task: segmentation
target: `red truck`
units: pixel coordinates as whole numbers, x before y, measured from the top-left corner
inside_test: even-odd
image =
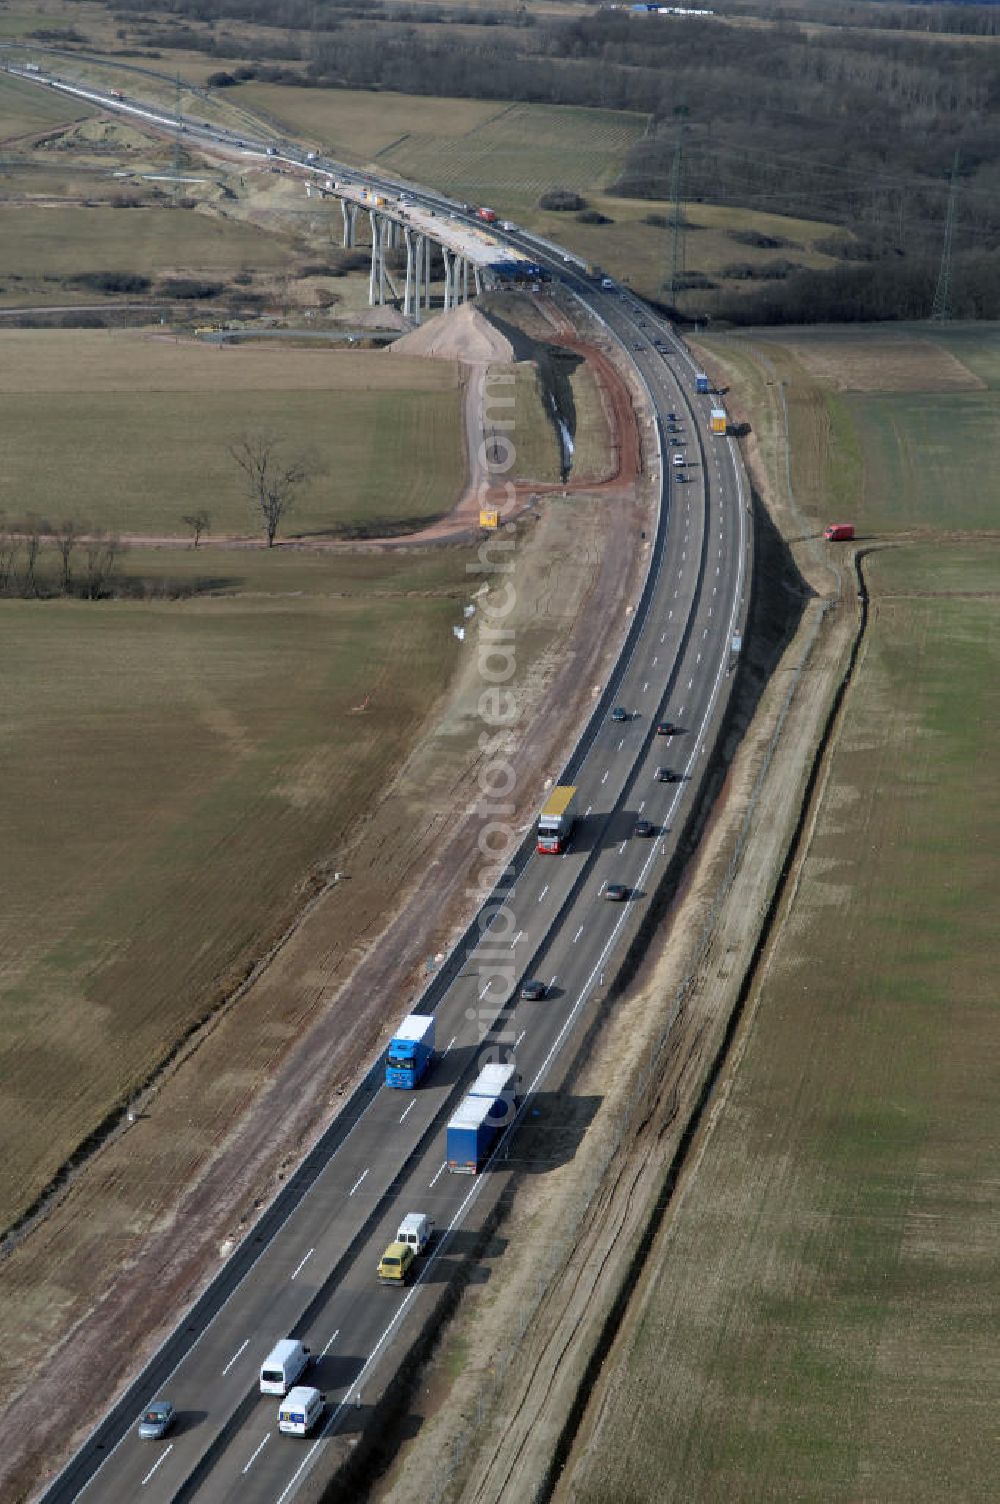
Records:
[[[496,221],[498,216],[495,210],[484,206],[476,209],[476,217],[485,222],[492,223]]]
[[[828,526],[823,533],[826,541],[849,541],[855,538],[855,528],[853,523],[839,523]]]

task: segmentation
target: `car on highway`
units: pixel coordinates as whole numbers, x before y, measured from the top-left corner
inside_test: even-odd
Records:
[[[614,706],[610,713],[610,719],[614,722],[625,722],[629,720],[629,713],[623,706]]]
[[[671,411],[667,415],[667,422],[674,422],[678,421],[678,416],[676,412]]]
[[[138,1437],[144,1440],[159,1440],[166,1436],[172,1428],[176,1419],[176,1412],[172,1403],[164,1398],[151,1403],[142,1414],[138,1426]]]
[[[682,471],[678,471],[675,476],[675,481],[678,483],[685,483],[691,478]]]
[[[665,767],[658,767],[655,771],[654,777],[657,782],[672,783],[680,781],[680,775],[672,769]]]
[[[547,994],[547,986],[543,981],[535,979],[527,979],[522,984],[520,991],[520,997],[524,1000],[532,1001],[543,1000]]]
[[[662,720],[656,724],[656,734],[660,736],[672,736],[678,733],[678,728],[676,724],[668,720]]]
[[[406,1285],[411,1275],[416,1257],[413,1249],[410,1245],[394,1240],[385,1250],[377,1266],[377,1277],[380,1284],[401,1287]]]
[[[619,883],[610,883],[605,886],[603,897],[612,902],[622,902],[628,899],[629,894],[629,890],[627,886]]]
[[[672,464],[676,467],[681,467],[685,465],[685,459],[683,455],[677,454],[672,457]]]
[[[640,838],[648,838],[654,836],[654,825],[648,820],[643,818],[638,820],[635,825],[633,832],[634,836]]]
[[[641,353],[645,348],[641,341],[635,341],[633,344],[633,351]]]
[[[679,446],[684,442],[680,437],[672,436],[669,440],[669,446]]]

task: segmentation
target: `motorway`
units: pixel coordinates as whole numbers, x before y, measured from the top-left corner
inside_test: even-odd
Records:
[[[734,440],[709,434],[710,397],[694,395],[694,364],[671,330],[630,295],[596,288],[577,262],[522,232],[505,237],[545,261],[620,341],[641,374],[660,419],[676,411],[682,443],[670,449],[661,421],[659,470],[663,490],[647,583],[620,664],[561,780],[577,783],[583,818],[562,857],[538,856],[527,840],[515,863],[516,881],[494,898],[435,978],[420,1006],[435,1011],[440,1058],[416,1093],[392,1092],[380,1084],[379,1063],[203,1297],[43,1495],[47,1504],[84,1498],[106,1504],[245,1500],[287,1504],[341,1429],[369,1419],[366,1397],[379,1393],[462,1254],[462,1224],[493,1173],[502,1173],[516,1122],[478,1178],[449,1174],[444,1165],[444,1123],[484,1057],[494,1020],[510,994],[510,978],[539,977],[550,986],[545,1001],[513,1003],[504,1014],[504,1033],[524,1083],[523,1116],[596,989],[612,971],[669,861],[697,794],[723,717],[748,606],[752,543],[749,495]],[[308,1442],[278,1435],[275,1400],[257,1393],[258,1368],[277,1338],[299,1336],[318,1357],[312,1381],[328,1396],[325,1424]],[[404,1294],[378,1286],[373,1275],[379,1256],[407,1211],[428,1212],[441,1232],[416,1281]],[[177,1429],[162,1443],[139,1442],[134,1425],[144,1404],[165,1393],[179,1410]],[[232,150],[232,136],[204,127],[201,144]],[[602,896],[607,883],[627,884],[629,901],[614,904]],[[656,719],[668,717],[682,729],[670,738],[655,735]],[[640,815],[654,823],[652,840],[632,835]],[[661,764],[681,775],[674,784],[654,781]],[[420,194],[425,202],[462,212],[439,194]],[[612,703],[630,711],[625,723],[608,719]]]

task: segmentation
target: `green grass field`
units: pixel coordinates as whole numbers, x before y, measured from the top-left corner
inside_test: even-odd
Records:
[[[399,764],[451,673],[458,646],[450,631],[465,590],[464,552],[379,558],[191,549],[133,553],[124,562],[129,574],[209,578],[219,594],[177,602],[0,602],[8,661],[5,683],[4,861],[0,873],[0,1014],[2,1018],[0,1126],[6,1149],[0,1180],[0,1226],[29,1201],[66,1154],[234,980],[290,915],[308,872],[338,854],[347,833]]]
[[[95,112],[82,100],[74,101],[68,96],[60,96],[16,77],[3,74],[0,78],[0,141],[40,131],[58,122],[87,118]],[[0,25],[0,37],[12,34]],[[0,14],[0,24],[8,19]]]
[[[726,1099],[664,1237],[615,1357],[613,1398],[571,1480],[575,1501],[806,1500],[933,1504],[987,1498],[994,1469],[992,1416],[999,1398],[994,1315],[1000,1290],[991,1232],[998,1214],[996,1060],[1000,1036],[994,993],[1000,816],[992,756],[1000,714],[1000,547],[995,536],[948,541],[951,529],[995,528],[988,456],[997,439],[989,391],[848,393],[865,339],[826,331],[828,448],[818,451],[814,379],[786,355],[801,336],[770,334],[767,349],[789,389],[793,452],[801,413],[817,526],[830,506],[822,491],[841,458],[865,486],[855,514],[884,544],[865,559],[873,609],[802,875]],[[995,330],[934,334],[944,351],[986,374],[993,366]],[[937,530],[939,538],[893,544],[893,533],[913,527]],[[903,354],[918,358],[923,329],[902,338]],[[805,383],[810,401],[796,401],[795,380]],[[896,351],[893,372],[912,378]]]
[[[0,279],[15,277],[34,280],[43,277],[64,278],[90,271],[130,271],[155,279],[177,275],[214,278],[245,268],[274,271],[287,262],[287,249],[280,239],[252,225],[212,219],[202,215],[164,208],[34,208],[22,205],[7,211],[4,236],[0,242]],[[91,302],[100,296],[90,293]]]
[[[244,432],[269,432],[279,436],[287,453],[311,455],[314,472],[282,528],[282,535],[363,527],[376,530],[416,524],[446,512],[456,501],[465,475],[456,369],[449,364],[371,351],[292,349],[263,345],[221,348],[155,336],[66,331],[0,331],[0,390],[9,427],[0,491],[0,509],[13,519],[31,512],[56,522],[68,516],[127,534],[173,535],[184,531],[181,516],[204,506],[217,534],[259,532],[226,442]]]
[[[852,397],[844,400],[863,457],[861,487],[854,509],[863,527],[880,532],[927,525],[936,529],[996,527],[1000,518],[1000,477],[988,459],[1000,445],[1000,396],[996,391],[954,394]]]
[[[645,130],[645,117],[633,113],[555,106],[414,97],[381,92],[339,91],[251,84],[234,91],[233,102],[257,109],[350,163],[374,163],[383,170],[442,190],[460,199],[491,204],[509,214],[530,208],[545,189],[557,184],[582,191],[606,187],[620,171],[627,149]]]
[[[655,299],[663,296],[663,287],[672,259],[672,230],[645,222],[650,214],[670,219],[673,206],[662,201],[625,199],[597,191],[587,184],[575,183],[590,204],[612,222],[599,226],[581,222],[575,213],[538,210],[537,195],[519,213],[524,226],[544,234],[632,286],[641,295]],[[835,258],[815,249],[815,241],[841,233],[832,225],[740,209],[688,203],[683,210],[690,227],[685,234],[685,266],[701,271],[731,291],[745,285],[722,276],[723,269],[735,263],[748,263],[759,267],[780,259],[808,267],[825,267],[835,264]],[[779,249],[769,250],[738,243],[729,233],[753,230],[789,242]],[[684,307],[697,307],[697,292],[684,293]]]
[[[1000,441],[1000,344],[995,325],[959,326],[953,330],[921,325],[899,325],[860,330],[760,331],[728,341],[734,350],[762,350],[770,363],[768,375],[785,381],[793,423],[800,420],[799,441],[792,455],[793,478],[800,502],[812,509],[818,526],[831,510],[854,519],[865,536],[889,535],[901,529],[928,528],[940,531],[995,528],[1000,514],[1000,485],[991,462]],[[805,408],[811,408],[814,432],[806,437]]]

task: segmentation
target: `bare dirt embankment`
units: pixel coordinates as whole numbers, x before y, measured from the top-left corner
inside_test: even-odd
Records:
[[[806,537],[787,476],[780,392],[730,369],[730,408],[742,418],[751,399],[757,429],[746,449],[757,495],[755,606],[748,635],[749,661],[742,670],[719,770],[731,759],[695,857],[666,912],[653,918],[624,975],[603,999],[593,1033],[560,1083],[559,1104],[518,1151],[528,1170],[515,1182],[485,1276],[471,1286],[438,1354],[428,1389],[415,1396],[407,1430],[417,1434],[377,1492],[384,1504],[398,1504],[415,1490],[434,1500],[481,1504],[546,1497],[573,1498],[572,1469],[606,1403],[614,1403],[613,1363],[616,1337],[627,1328],[645,1283],[657,1277],[656,1242],[697,1160],[704,1124],[725,1102],[727,1064],[739,1049],[744,1001],[766,925],[773,918],[812,767],[858,624],[850,584],[829,568],[808,539],[791,556],[762,507],[761,495],[785,535]],[[573,1147],[564,1156],[552,1156],[553,1135],[560,1126]],[[599,1103],[580,1123],[574,1136],[574,1108]]]
[[[107,1139],[0,1266],[0,1345],[17,1359],[6,1372],[10,1402],[0,1425],[0,1494],[21,1501],[95,1421],[95,1396],[102,1406],[141,1363],[284,1179],[290,1165],[280,1145],[316,1139],[420,986],[426,957],[444,949],[469,919],[482,865],[472,813],[480,757],[478,703],[482,686],[470,634],[470,655],[447,703],[434,709],[426,734],[375,808],[364,813],[349,845],[331,855],[330,874],[264,965],[191,1041],[151,1088],[135,1121]],[[515,545],[517,607],[508,620],[523,648],[516,684],[521,714],[515,751],[517,822],[528,824],[546,778],[558,770],[616,656],[647,560],[638,536],[649,521],[648,496],[621,475],[618,486],[553,498],[506,535]],[[166,1138],[189,1146],[183,1181],[161,1187],[154,1222],[138,1212],[160,1172]],[[239,1119],[221,1127],[210,1119],[214,1082],[242,1072],[246,1106]],[[622,450],[640,457],[642,423],[625,381],[615,373]],[[106,1230],[115,1230],[116,1265],[108,1269]],[[560,704],[560,717],[537,717],[544,702]],[[469,597],[480,591],[483,576],[474,575]],[[284,1125],[276,1143],[273,1122]]]

